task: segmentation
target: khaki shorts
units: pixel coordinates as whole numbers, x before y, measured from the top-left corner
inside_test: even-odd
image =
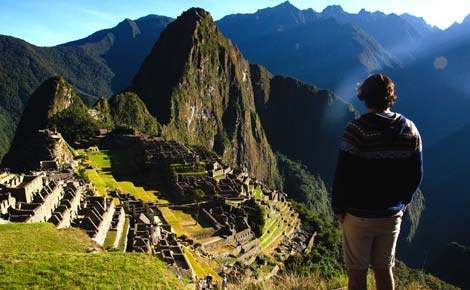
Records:
[[[374,268],[390,268],[394,266],[395,262],[395,250],[402,219],[402,212],[398,215],[393,217],[372,219],[357,217],[346,213],[342,226],[343,232],[343,251],[346,268],[350,270],[364,270],[368,269],[370,264]]]

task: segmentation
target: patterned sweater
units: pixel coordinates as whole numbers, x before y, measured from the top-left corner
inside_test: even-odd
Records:
[[[340,152],[333,187],[332,205],[335,213],[349,213],[360,217],[371,218],[385,217],[394,215],[405,208],[416,191],[421,181],[423,172],[422,165],[422,145],[419,133],[413,122],[396,113],[368,113],[350,122],[346,127],[341,145]]]

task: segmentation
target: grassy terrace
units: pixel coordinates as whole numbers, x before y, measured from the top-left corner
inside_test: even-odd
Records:
[[[40,251],[45,252],[86,252],[88,248],[99,248],[82,229],[74,228],[57,230],[53,224],[47,223],[24,224],[20,223],[12,223],[8,224],[0,225],[0,252],[4,254],[9,253],[17,253],[36,252]],[[17,241],[21,238],[21,242]]]
[[[167,270],[165,264],[159,260],[145,254],[127,253],[109,253],[101,251],[97,245],[81,229],[72,229],[58,230],[50,223],[38,223],[36,224],[12,224],[0,225],[0,284],[2,289],[54,289],[58,287],[65,289],[73,288],[90,289],[102,288],[109,289],[132,289],[136,288],[167,289],[184,289],[186,285],[181,284],[173,273]],[[87,253],[88,248],[96,248],[98,252]]]
[[[115,238],[116,240],[117,231],[113,230],[109,230],[107,233],[103,246],[106,249],[112,249],[114,244]]]
[[[265,217],[265,224],[262,231],[262,235],[259,239],[261,250],[266,254],[270,254],[276,247],[282,239],[282,233],[290,231],[292,228],[282,221],[282,217],[288,215],[287,208],[287,203],[279,202],[275,202],[275,210],[271,217]],[[258,189],[255,190],[254,188],[250,186],[249,191],[252,191],[256,200],[260,201],[264,199],[262,190]],[[269,211],[268,206],[260,205],[264,208],[265,212]]]
[[[215,280],[221,280],[221,278],[213,269],[217,267],[218,265],[214,262],[206,261],[201,257],[194,253],[192,251],[185,247],[183,247],[184,252],[196,275],[200,278],[205,276],[209,274],[211,274]]]
[[[84,169],[84,174],[95,186],[98,192],[102,195],[106,195],[106,188],[122,190],[120,191],[127,193],[146,201],[157,201],[157,198],[152,190],[147,190],[139,186],[135,186],[133,182],[125,180],[121,181],[116,180],[113,174],[116,166],[120,166],[120,169],[126,168],[126,164],[131,162],[119,154],[114,154],[109,150],[102,150],[97,153],[88,153],[83,150],[78,150],[79,154],[88,156],[87,165],[91,166],[94,169],[88,168]],[[114,160],[118,160],[115,163]]]
[[[264,253],[269,254],[273,251],[282,239],[283,235],[281,233],[290,231],[292,228],[282,221],[282,217],[288,215],[287,207],[286,204],[277,201],[276,206],[276,210],[270,218],[265,218],[265,224],[263,228],[262,235],[259,239],[261,248]],[[268,207],[264,207],[265,211],[269,211]],[[257,192],[254,194],[263,194]]]
[[[198,223],[196,225],[196,220],[192,216],[192,215],[181,210],[172,209],[165,207],[161,207],[160,209],[164,217],[171,226],[177,235],[185,235],[196,241],[198,240],[194,238],[195,235],[202,234],[210,233],[214,231],[211,227],[207,228],[203,227]]]

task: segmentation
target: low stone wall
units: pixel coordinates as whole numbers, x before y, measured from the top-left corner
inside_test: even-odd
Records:
[[[76,190],[75,195],[71,201],[70,202],[70,207],[66,210],[63,212],[61,221],[56,227],[59,229],[63,228],[70,227],[73,220],[77,217],[81,199],[82,198],[83,190],[80,188]]]
[[[121,237],[124,229],[125,219],[125,214],[124,209],[125,208],[121,207],[117,225],[116,226],[116,237],[113,246],[114,249],[118,248]]]
[[[96,233],[92,239],[93,240],[98,244],[102,246],[106,237],[108,231],[111,226],[111,223],[115,209],[115,207],[114,202],[111,201],[106,211],[103,215],[103,219],[100,224],[98,228],[98,232]]]
[[[34,211],[34,215],[24,221],[27,223],[45,222],[50,219],[52,216],[53,211],[57,208],[60,202],[63,197],[64,193],[62,186],[56,185],[51,191],[51,192],[46,195],[42,204],[37,207]]]

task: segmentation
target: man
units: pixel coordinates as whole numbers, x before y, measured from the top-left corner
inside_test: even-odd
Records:
[[[343,228],[343,249],[345,264],[349,274],[349,290],[367,289],[366,278],[369,264],[373,270],[378,290],[394,289],[394,281],[392,269],[395,261],[395,249],[404,210],[411,200],[422,179],[422,147],[420,135],[413,122],[401,115],[390,110],[397,98],[394,92],[394,85],[391,79],[381,74],[374,74],[367,78],[358,89],[358,98],[365,103],[368,113],[350,122],[346,127],[341,145],[333,188],[332,206]]]

